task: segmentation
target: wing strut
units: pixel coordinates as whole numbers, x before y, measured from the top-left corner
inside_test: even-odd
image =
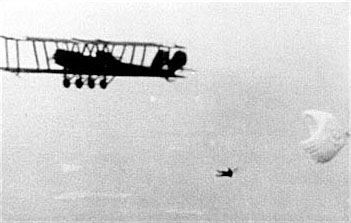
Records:
[[[123,45],[123,48],[121,54],[119,58],[120,58],[121,61],[122,59],[126,49],[126,45]]]
[[[130,62],[132,65],[133,61],[135,52],[135,46],[132,46],[132,53]]]
[[[146,52],[146,46],[143,46],[143,53],[142,55],[141,66],[145,65],[144,64],[144,63]]]
[[[50,70],[49,58],[46,45],[46,42],[43,41],[43,46],[46,59],[47,64],[47,68]]]
[[[6,68],[9,68],[9,62],[8,47],[8,41],[5,37],[5,46],[6,60]]]
[[[37,51],[34,39],[32,42],[33,46],[34,53],[37,66],[37,69],[40,69],[38,57]]]
[[[16,45],[16,55],[17,59],[16,57],[17,61],[17,69],[20,69],[20,65],[19,52],[19,43],[18,42],[20,41],[16,40],[15,39]],[[17,74],[18,76],[18,73]]]

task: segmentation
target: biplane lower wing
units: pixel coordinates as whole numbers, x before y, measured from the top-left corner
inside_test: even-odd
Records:
[[[154,71],[150,69],[150,71],[146,72],[142,72],[131,74],[121,74],[123,73],[117,74],[120,72],[116,71],[115,73],[100,73],[96,74],[92,73],[79,73],[79,71],[68,70],[60,69],[46,69],[24,68],[12,68],[0,67],[0,71],[1,70],[14,73],[41,73],[56,74],[63,75],[68,74],[77,75],[78,72],[80,76],[81,75],[89,75],[104,76],[119,77],[117,76],[124,77],[151,77],[172,78],[186,78],[185,76],[173,74],[166,74],[162,72],[167,72],[167,70],[163,71]]]
[[[0,67],[0,70],[2,70],[15,73],[44,73],[61,74],[61,76],[64,72],[64,70],[62,69],[44,69],[26,68],[12,68]]]

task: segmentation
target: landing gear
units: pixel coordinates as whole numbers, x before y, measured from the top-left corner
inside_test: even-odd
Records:
[[[63,81],[63,84],[65,88],[69,88],[71,83],[70,82],[70,78],[69,80],[66,76]]]
[[[81,88],[83,88],[81,87],[85,84],[84,83],[81,77],[77,78],[79,79],[76,79],[75,83],[76,87],[80,89]]]
[[[102,89],[106,89],[108,82],[107,84],[106,78],[103,78],[100,82],[100,86]]]
[[[89,88],[93,89],[95,86],[95,81],[90,75],[88,78],[88,84]]]
[[[64,75],[63,84],[65,88],[69,88],[71,84],[73,84],[79,89],[81,89],[85,84],[91,89],[95,88],[95,84],[99,84],[102,89],[106,89],[107,87],[112,81],[115,77],[109,78],[109,79],[105,76],[100,76],[94,75],[90,75],[87,77],[83,77],[86,75],[78,75],[76,74],[69,76],[66,74]],[[96,81],[101,80],[98,82]],[[76,79],[74,80],[71,79]]]

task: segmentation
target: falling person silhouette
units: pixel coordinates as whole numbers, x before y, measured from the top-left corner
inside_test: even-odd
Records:
[[[236,172],[237,168],[234,169],[234,172],[233,171],[231,168],[228,168],[228,171],[223,171],[217,170],[218,174],[215,176],[220,177],[228,176],[226,177],[232,177],[233,173],[235,172]]]

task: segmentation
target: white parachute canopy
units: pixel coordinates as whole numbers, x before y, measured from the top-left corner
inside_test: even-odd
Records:
[[[337,121],[333,115],[329,113],[316,110],[308,110],[302,113],[308,125],[311,137],[301,142],[301,146],[303,147],[305,151],[311,155],[312,159],[319,163],[325,163],[331,160],[346,144],[349,136],[349,132],[342,129],[341,125]]]

